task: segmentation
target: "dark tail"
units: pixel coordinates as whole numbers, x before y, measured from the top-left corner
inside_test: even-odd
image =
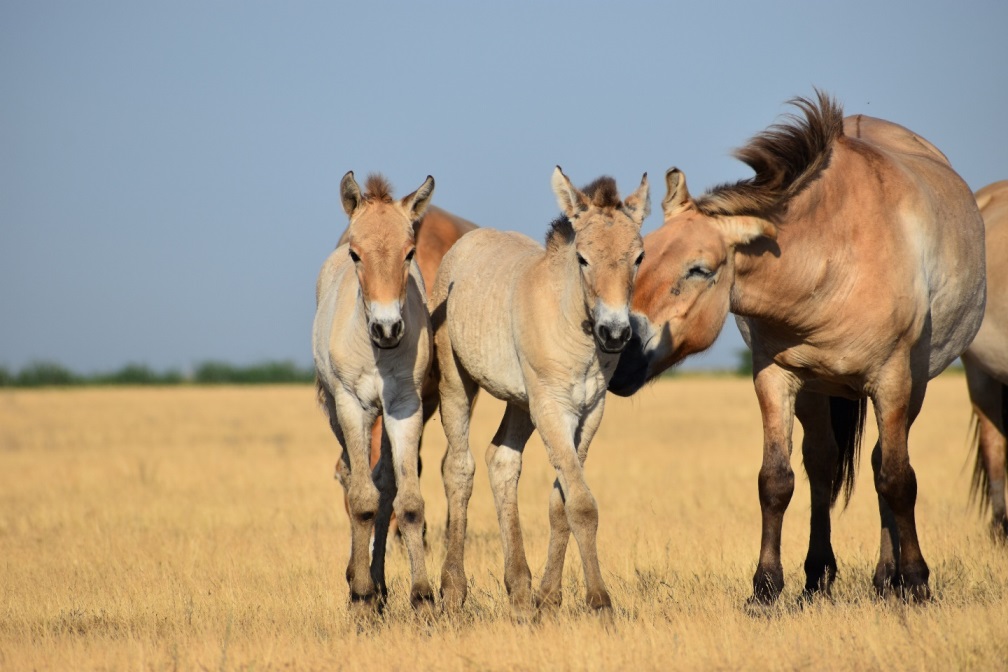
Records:
[[[842,490],[846,507],[855,485],[859,455],[867,409],[867,399],[863,397],[856,400],[852,400],[839,397],[829,397],[831,429],[839,449],[836,471],[832,486],[831,505],[835,504]]]
[[[990,475],[984,466],[983,453],[980,444],[979,417],[974,409],[971,420],[968,438],[968,446],[975,454],[974,468],[971,480],[969,501],[971,506],[977,504],[981,514],[985,514],[991,506],[990,495]],[[1001,396],[1001,430],[1004,434],[1008,430],[1008,385],[1002,384],[1000,388]],[[1006,462],[1006,475],[1008,475],[1008,462]]]

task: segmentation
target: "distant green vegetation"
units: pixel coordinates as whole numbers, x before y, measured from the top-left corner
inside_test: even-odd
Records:
[[[265,384],[308,383],[314,381],[314,371],[311,367],[303,368],[290,361],[269,361],[246,366],[238,366],[218,361],[208,361],[197,365],[191,374],[184,374],[179,370],[155,371],[146,365],[131,363],[115,371],[84,375],[77,373],[58,363],[49,361],[39,361],[27,365],[16,372],[0,365],[0,388],[20,387],[26,388],[112,385],[150,385]]]

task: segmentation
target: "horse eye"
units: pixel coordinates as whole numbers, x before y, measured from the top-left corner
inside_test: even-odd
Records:
[[[354,263],[358,263],[360,262],[360,258],[358,254],[351,249],[349,252],[349,254],[351,258]]]
[[[577,255],[578,261],[581,266],[587,267],[589,264],[587,260],[579,253]]]
[[[639,256],[637,258],[634,265],[639,266],[642,262],[644,258],[644,252],[641,252]]]
[[[411,262],[415,255],[415,248],[412,248],[407,254],[405,258],[406,263],[407,263]]]
[[[687,273],[687,278],[692,278],[709,279],[715,275],[713,271],[701,265],[696,265],[691,267],[690,267]]]

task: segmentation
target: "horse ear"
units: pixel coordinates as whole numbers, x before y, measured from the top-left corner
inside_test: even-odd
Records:
[[[359,186],[354,178],[353,171],[348,171],[341,180],[340,187],[342,206],[350,218],[360,205],[362,198]]]
[[[666,172],[665,178],[667,190],[666,196],[662,202],[663,213],[666,219],[667,219],[690,207],[693,203],[687,187],[684,173],[677,168],[673,167]]]
[[[721,230],[728,245],[733,246],[745,245],[752,242],[761,237],[776,241],[777,233],[777,227],[768,220],[752,216],[728,216],[716,218],[717,225]]]
[[[581,191],[574,187],[569,179],[561,170],[560,166],[556,166],[551,181],[551,185],[561,210],[569,219],[573,217],[587,209],[589,202],[587,198]]]
[[[643,222],[649,215],[651,211],[649,189],[649,185],[646,171],[642,177],[641,183],[638,189],[624,200],[624,211],[639,228],[642,226]]]
[[[425,181],[417,190],[403,198],[401,202],[403,206],[410,214],[411,218],[415,221],[421,218],[429,205],[435,184],[433,177],[428,175]]]

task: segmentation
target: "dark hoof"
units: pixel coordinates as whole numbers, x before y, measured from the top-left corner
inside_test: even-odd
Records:
[[[603,592],[601,593],[591,594],[587,595],[587,604],[590,609],[595,612],[598,612],[612,609],[611,597],[607,593]]]
[[[797,600],[796,605],[801,609],[811,605],[816,602],[825,600],[830,603],[834,601],[830,590],[811,589],[806,587],[800,594]]]
[[[880,563],[876,568],[873,579],[873,585],[877,595],[881,598],[885,598],[891,594],[895,588],[899,586],[901,582],[894,565],[887,563]]]
[[[410,600],[411,605],[415,613],[426,620],[432,620],[436,614],[435,605],[435,601],[433,593],[429,591],[425,592],[416,591],[411,595]]]
[[[784,584],[783,571],[781,570],[772,571],[757,569],[753,579],[753,595],[748,602],[770,605],[776,602],[783,589]]]
[[[993,521],[990,528],[991,537],[996,543],[1008,545],[1008,517],[1002,519]]]

